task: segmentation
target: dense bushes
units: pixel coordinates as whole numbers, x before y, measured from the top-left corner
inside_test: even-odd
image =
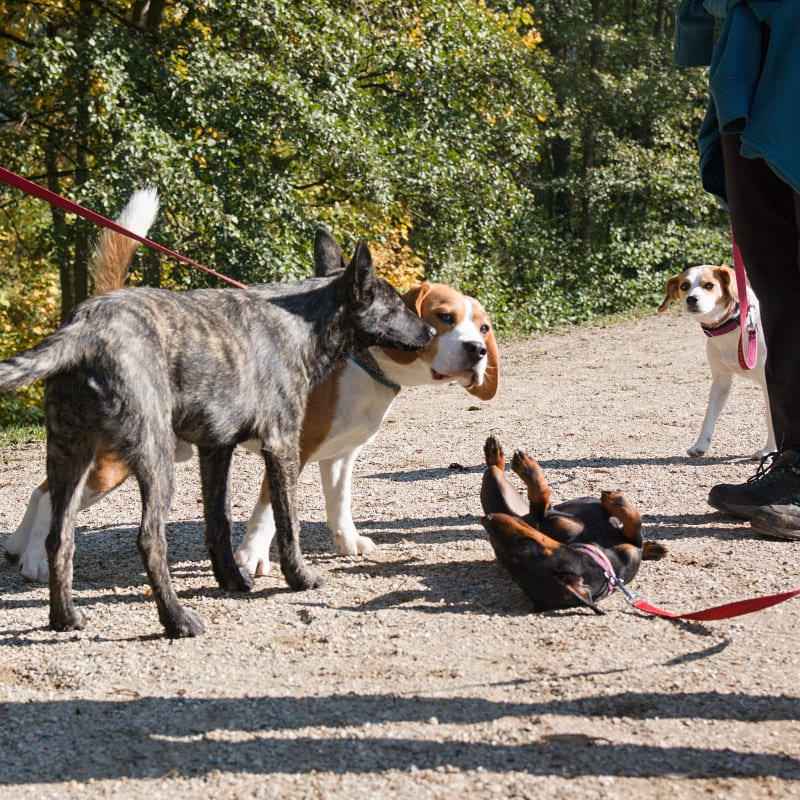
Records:
[[[655,303],[667,275],[694,261],[728,259],[724,218],[699,188],[693,139],[705,106],[704,77],[671,65],[671,23],[663,2],[544,0],[535,4],[386,0],[375,3],[316,0],[295,5],[269,2],[55,4],[47,7],[9,0],[0,12],[0,146],[5,164],[109,216],[117,213],[134,187],[153,183],[161,191],[163,209],[152,236],[202,263],[246,282],[295,279],[310,273],[313,230],[322,223],[348,248],[362,237],[372,242],[379,268],[401,287],[421,277],[449,282],[476,295],[489,307],[502,332],[520,334]],[[9,355],[55,324],[51,291],[14,293],[14,286],[61,287],[62,313],[89,290],[82,270],[93,234],[91,227],[4,188],[0,190],[0,257],[14,269],[0,275],[1,355]],[[178,288],[209,284],[207,277],[163,258],[138,255],[132,280]]]

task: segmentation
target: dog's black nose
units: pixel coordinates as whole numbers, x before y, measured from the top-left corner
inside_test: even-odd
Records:
[[[687,305],[691,306],[695,306],[697,304],[698,300],[697,296],[690,295],[686,297],[686,301]]]
[[[487,352],[486,348],[483,342],[477,341],[469,341],[462,344],[469,356],[472,363],[476,363],[486,356]]]

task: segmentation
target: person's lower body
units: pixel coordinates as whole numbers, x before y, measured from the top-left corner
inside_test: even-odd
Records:
[[[761,319],[767,350],[766,378],[773,423],[779,450],[766,465],[762,463],[756,475],[743,484],[720,484],[710,489],[709,502],[714,508],[750,519],[755,530],[766,535],[800,539],[800,196],[774,173],[763,160],[743,158],[740,154],[740,137],[735,134],[723,134],[721,138],[725,167],[726,189],[733,230],[745,264],[750,283],[759,299]]]

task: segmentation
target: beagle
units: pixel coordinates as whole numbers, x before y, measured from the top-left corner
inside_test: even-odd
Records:
[[[301,467],[310,461],[319,461],[328,525],[340,554],[370,553],[375,547],[371,540],[358,534],[351,513],[351,483],[353,467],[359,449],[375,435],[401,386],[456,382],[482,401],[494,397],[498,385],[499,353],[490,320],[481,304],[445,285],[425,283],[403,294],[404,305],[426,321],[437,332],[429,345],[417,352],[407,352],[377,345],[359,352],[312,389],[303,422],[301,441]],[[33,491],[21,523],[6,543],[5,554],[10,561],[18,561],[23,576],[33,581],[48,582],[48,564],[45,546],[51,511],[49,487],[46,480]],[[236,555],[236,563],[254,575],[265,575],[270,568],[269,547],[276,531],[266,474],[261,492]],[[131,240],[106,230],[92,265],[92,274],[99,292],[122,288],[136,244]],[[130,473],[128,465],[101,439],[81,497],[80,508],[87,508],[121,485]],[[145,236],[156,214],[147,215],[131,205],[117,221]],[[193,451],[191,445],[178,439],[175,450],[175,460],[189,460]],[[331,273],[327,265],[321,265],[319,243],[315,244],[316,273],[321,276]],[[253,440],[242,444],[260,455],[260,442]]]
[[[351,513],[351,487],[353,467],[360,448],[374,437],[401,387],[455,382],[481,400],[490,400],[497,391],[499,375],[499,352],[490,319],[479,302],[444,284],[425,283],[403,294],[404,303],[437,331],[430,345],[416,352],[408,352],[382,347],[373,347],[348,362],[333,376],[312,391],[306,413],[301,442],[301,463],[318,462],[326,507],[327,525],[333,534],[338,553],[345,555],[368,554],[374,550],[374,542],[357,532]],[[255,575],[265,575],[269,569],[269,547],[275,532],[268,483],[264,479],[259,500],[247,525],[246,534],[236,552],[237,563]]]
[[[709,448],[717,420],[729,395],[734,373],[758,383],[762,390],[765,404],[768,434],[765,446],[750,457],[755,461],[776,450],[765,377],[766,347],[761,327],[758,301],[751,287],[747,288],[750,323],[755,326],[758,341],[757,360],[753,370],[746,370],[739,364],[738,349],[740,334],[739,302],[734,270],[728,266],[701,265],[691,267],[668,279],[665,288],[665,298],[657,310],[663,313],[674,301],[680,301],[687,314],[697,320],[707,338],[706,351],[712,375],[712,382],[707,408],[698,439],[687,451],[691,457],[703,456]]]

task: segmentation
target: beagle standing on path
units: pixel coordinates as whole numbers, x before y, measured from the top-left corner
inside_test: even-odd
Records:
[[[665,288],[666,297],[657,310],[663,313],[674,301],[681,301],[684,311],[698,322],[707,338],[706,351],[712,375],[712,383],[707,408],[698,439],[687,451],[691,457],[703,456],[709,449],[716,423],[728,397],[734,375],[739,375],[755,382],[761,387],[765,403],[768,433],[765,446],[750,457],[756,461],[776,450],[776,446],[765,379],[766,347],[761,326],[758,301],[753,291],[748,286],[747,293],[750,320],[756,329],[758,340],[757,362],[752,370],[746,370],[739,364],[738,347],[740,335],[739,299],[736,286],[734,270],[728,266],[698,265],[687,269],[667,280]]]

